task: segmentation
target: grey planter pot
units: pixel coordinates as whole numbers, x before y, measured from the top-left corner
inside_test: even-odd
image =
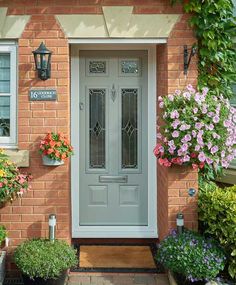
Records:
[[[6,255],[6,251],[1,251],[0,256],[0,285],[3,285],[4,280],[5,276],[5,271]]]
[[[61,160],[61,161],[56,160],[52,159],[47,156],[42,156],[43,164],[43,165],[48,166],[59,166],[64,164],[64,161]]]
[[[177,285],[177,283],[174,278],[171,272],[172,271],[168,271],[168,277],[170,285]]]

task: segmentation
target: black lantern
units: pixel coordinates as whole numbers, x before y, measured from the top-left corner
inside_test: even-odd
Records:
[[[43,42],[42,42],[37,50],[33,51],[36,69],[38,72],[38,77],[42,80],[46,80],[50,78],[51,74],[51,56],[52,52],[46,48],[46,47]]]

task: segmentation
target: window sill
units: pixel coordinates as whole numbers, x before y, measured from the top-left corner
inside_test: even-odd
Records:
[[[19,167],[29,167],[29,152],[28,150],[24,150],[4,149],[5,153],[10,157],[10,160],[14,162]]]

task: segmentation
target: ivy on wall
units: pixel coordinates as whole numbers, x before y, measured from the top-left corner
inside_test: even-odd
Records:
[[[236,19],[233,15],[233,11],[234,5],[232,0],[190,0],[184,4],[184,8],[187,13],[191,13],[190,24],[195,30],[196,36],[198,40],[198,54],[199,58],[198,69],[199,73],[198,78],[198,87],[201,88],[205,86],[209,87],[212,93],[216,95],[222,94],[224,97],[231,98],[233,94],[231,84],[236,81],[236,55],[234,43],[234,38],[236,34]],[[184,1],[178,0],[171,0],[172,4]]]

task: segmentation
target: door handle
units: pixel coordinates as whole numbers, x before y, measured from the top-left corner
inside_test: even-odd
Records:
[[[99,178],[99,182],[104,183],[127,183],[128,181],[128,175],[118,176],[102,175],[100,175]]]
[[[84,103],[80,102],[79,105],[80,110],[83,110],[84,108]]]

